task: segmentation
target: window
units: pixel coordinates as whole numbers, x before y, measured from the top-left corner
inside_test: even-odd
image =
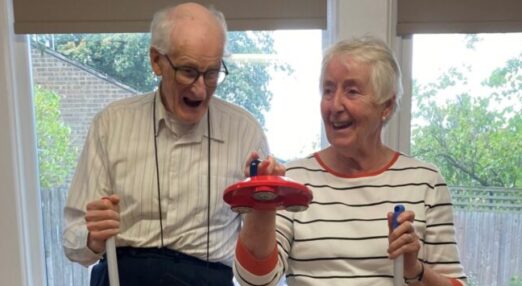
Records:
[[[446,180],[451,191],[455,210],[457,236],[462,262],[469,279],[470,285],[522,285],[522,262],[520,238],[522,234],[521,220],[522,214],[522,34],[439,34],[435,35],[414,35],[413,40],[413,72],[411,150],[412,155],[438,166]]]
[[[89,273],[86,269],[67,260],[62,249],[63,208],[72,175],[88,129],[93,116],[111,101],[153,90],[158,84],[150,69],[148,54],[149,34],[58,34],[54,35],[31,35],[31,49],[37,133],[46,263],[48,285],[87,285]],[[230,32],[228,48],[231,55],[224,59],[231,73],[216,92],[217,96],[245,107],[260,121],[265,129],[273,155],[284,161],[308,155],[319,147],[321,122],[319,108],[319,76],[322,51],[322,30],[284,31]]]

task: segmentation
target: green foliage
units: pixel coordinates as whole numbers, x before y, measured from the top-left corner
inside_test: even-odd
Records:
[[[518,276],[514,276],[510,279],[510,283],[509,286],[522,286],[522,277]]]
[[[481,40],[477,34],[469,34],[465,36],[466,43],[466,47],[473,50],[475,49],[475,45],[476,43],[481,41]]]
[[[466,85],[466,77],[456,69],[450,69],[436,82],[421,87],[414,80],[413,96],[419,109],[413,116],[417,122],[412,129],[412,155],[435,164],[440,168],[450,186],[495,186],[509,188],[522,188],[522,113],[519,106],[506,102],[522,102],[522,54],[520,58],[509,60],[505,67],[495,70],[483,84],[483,89],[492,90],[491,96],[485,97],[473,96],[469,90],[461,90],[455,87]],[[452,98],[441,103],[441,98]]]
[[[44,189],[52,189],[64,184],[69,175],[69,171],[73,169],[76,156],[76,151],[72,147],[70,143],[70,128],[66,126],[61,118],[60,109],[60,97],[56,94],[40,87],[35,87],[35,104],[36,126],[38,155],[40,178],[40,186]]]
[[[149,56],[150,34],[146,34],[77,34],[47,35],[39,36],[33,40],[39,47],[46,46],[53,46],[56,51],[73,60],[90,67],[142,92],[152,91],[157,85],[157,80],[151,70]],[[265,61],[261,62],[226,60],[230,74],[222,85],[217,89],[216,96],[239,105],[250,111],[263,126],[265,122],[264,113],[269,110],[272,94],[269,88],[270,72],[277,70],[291,72],[287,65]],[[273,40],[271,32],[229,32],[228,49],[231,54],[262,54],[269,55],[273,53]]]
[[[83,64],[112,77],[121,82],[139,91],[145,92],[153,90],[156,85],[155,79],[150,66],[149,56],[150,34],[63,34],[61,35],[55,35],[54,40],[55,49],[60,53],[71,59]]]
[[[226,80],[218,89],[216,93],[217,96],[230,102],[240,105],[253,114],[263,127],[265,123],[264,112],[270,110],[270,104],[273,94],[269,89],[270,75],[270,71],[280,70],[288,72],[292,72],[290,68],[284,64],[273,63],[268,61],[227,61],[228,66],[230,73]],[[246,54],[269,55],[274,53],[272,36],[270,32],[230,32],[228,35],[228,51],[232,54]]]
[[[498,89],[498,91],[492,94],[497,101],[503,99],[508,100],[512,100],[516,98],[520,99],[520,95],[522,91],[522,52],[517,59],[515,58],[508,60],[505,67],[499,68],[494,70],[488,79],[483,82],[484,85],[487,85]]]

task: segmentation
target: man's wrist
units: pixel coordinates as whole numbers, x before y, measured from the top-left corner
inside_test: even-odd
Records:
[[[87,242],[87,246],[90,250],[96,254],[99,254],[105,251],[105,243],[106,242],[93,239],[90,236],[90,232],[88,233]]]

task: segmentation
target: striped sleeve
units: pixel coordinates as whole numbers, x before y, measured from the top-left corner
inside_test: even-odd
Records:
[[[102,142],[104,140],[103,131],[103,114],[99,113],[95,118],[87,136],[84,148],[80,157],[77,169],[74,176],[64,210],[65,226],[63,234],[63,241],[64,253],[70,260],[78,262],[85,266],[92,264],[101,258],[101,254],[97,254],[91,251],[87,246],[88,232],[84,216],[87,202],[91,201],[98,197],[109,195],[111,190],[111,186],[110,181],[107,175],[108,172],[106,151]]]
[[[278,254],[277,248],[274,248],[273,252],[265,259],[258,259],[251,254],[244,246],[240,238],[237,242],[236,251],[236,256],[233,268],[236,278],[241,285],[276,285],[278,278],[277,272]]]
[[[267,259],[259,260],[252,256],[247,249],[243,247],[239,239],[236,249],[236,255],[233,269],[237,280],[240,285],[262,285],[273,286],[278,285],[288,266],[287,259],[292,243],[292,221],[290,217],[291,213],[281,211],[277,214],[276,221],[276,236],[277,246],[272,254]]]
[[[423,239],[423,251],[419,254],[421,259],[427,267],[430,267],[438,273],[447,277],[458,279],[465,286],[466,277],[460,262],[455,232],[453,209],[450,194],[447,186],[440,174],[437,172],[435,177],[434,188],[431,192],[427,192],[425,200],[426,208],[426,230]]]

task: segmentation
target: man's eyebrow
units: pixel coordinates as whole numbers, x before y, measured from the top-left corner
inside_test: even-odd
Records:
[[[188,61],[183,63],[177,64],[173,64],[176,66],[180,68],[187,68],[194,69],[201,72],[205,72],[211,70],[220,70],[221,66],[222,66],[221,61],[217,64],[213,64],[208,66],[206,69],[202,70],[200,70],[196,63]]]

